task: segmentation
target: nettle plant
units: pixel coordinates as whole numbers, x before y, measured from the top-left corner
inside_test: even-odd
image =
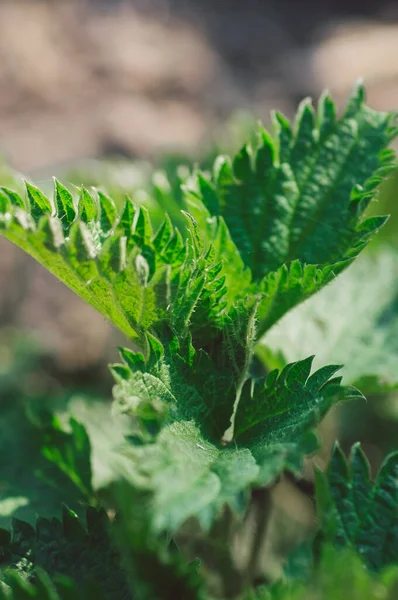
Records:
[[[364,398],[355,386],[342,384],[341,363],[312,368],[313,356],[300,355],[300,359],[273,370],[276,357],[259,342],[285,314],[330,283],[355,260],[387,218],[363,216],[383,179],[395,165],[393,152],[387,148],[397,132],[393,115],[377,112],[365,106],[363,86],[358,85],[339,119],[329,94],[323,94],[316,113],[308,100],[301,104],[293,127],[281,114],[274,114],[274,136],[259,127],[255,144],[245,146],[233,159],[218,157],[211,175],[197,171],[182,185],[184,227],[176,227],[167,215],[155,232],[148,211],[128,198],[120,210],[106,193],[84,189],[70,191],[56,180],[53,199],[27,181],[24,195],[4,187],[0,191],[0,233],[28,253],[115,325],[131,342],[132,349],[121,349],[121,364],[110,366],[115,379],[114,412],[130,416],[130,430],[122,449],[124,472],[115,473],[116,484],[103,495],[92,488],[90,467],[81,457],[91,446],[83,427],[73,420],[69,446],[46,442],[45,454],[68,474],[95,507],[87,510],[87,528],[65,507],[62,522],[39,520],[36,529],[15,520],[13,533],[1,532],[2,556],[8,567],[0,597],[30,598],[85,597],[162,599],[229,598],[338,598],[340,593],[325,574],[335,577],[347,563],[351,565],[346,583],[364,597],[373,598],[374,572],[398,561],[398,455],[389,456],[372,484],[367,461],[358,445],[353,448],[349,464],[336,445],[327,474],[317,471],[316,482],[320,529],[312,551],[307,543],[301,574],[285,568],[284,583],[255,589],[267,517],[267,497],[285,472],[299,479],[305,457],[318,450],[316,426],[336,402]],[[262,499],[258,509],[259,523],[252,537],[247,562],[235,557],[233,537],[256,497]],[[382,572],[376,586],[392,594],[393,578]],[[119,517],[113,520],[98,505],[117,509]],[[93,579],[101,586],[94,592],[82,587]],[[331,547],[347,547],[342,561]],[[79,583],[75,589],[72,584],[58,575],[68,575]],[[41,567],[56,581],[56,591]]]

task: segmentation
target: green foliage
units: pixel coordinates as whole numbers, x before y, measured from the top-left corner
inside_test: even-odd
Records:
[[[322,528],[322,536],[340,546],[349,546],[357,550],[362,559],[371,569],[378,570],[398,560],[398,519],[397,515],[398,495],[398,453],[390,454],[381,466],[374,483],[371,482],[369,464],[359,445],[353,446],[348,464],[340,448],[337,443],[334,448],[327,475],[317,471],[317,506]]]
[[[7,574],[7,583],[0,582],[0,600],[7,600],[90,600],[107,600],[101,590],[97,585],[87,586],[78,586],[71,580],[67,578],[60,578],[56,580],[57,585],[55,587],[54,583],[46,573],[38,569],[35,585],[28,582],[16,572]]]
[[[396,367],[398,359],[398,263],[396,250],[386,247],[381,247],[376,254],[365,253],[355,264],[324,290],[288,314],[273,328],[265,336],[261,343],[273,349],[273,352],[282,351],[288,361],[297,360],[303,353],[314,352],[316,356],[316,364],[321,365],[329,362],[340,361],[345,364],[344,373],[345,381],[359,386],[365,394],[394,388],[398,383],[398,375]],[[264,357],[265,363],[269,361],[261,345],[258,349],[259,355]]]
[[[330,547],[326,546],[323,550],[320,563],[314,571],[309,580],[305,582],[294,580],[276,584],[273,588],[264,588],[246,595],[242,600],[340,600],[345,597],[354,600],[395,600],[398,590],[398,575],[397,568],[387,569],[376,576],[365,569],[359,557],[351,551],[347,550],[339,552]]]
[[[191,241],[184,241],[167,218],[154,235],[147,210],[127,200],[119,212],[114,201],[102,192],[91,194],[83,187],[76,198],[56,180],[53,198],[49,198],[27,181],[25,197],[4,187],[0,195],[0,225],[2,234],[28,252],[129,336],[141,343],[146,330],[160,331],[165,323],[179,335],[185,335],[188,325],[201,331],[200,339],[206,339],[212,327],[221,327],[236,314],[235,301],[252,296],[261,298],[257,308],[258,332],[264,332],[288,310],[324,286],[356,256],[370,237],[384,222],[384,218],[363,219],[363,214],[383,176],[392,168],[392,153],[385,150],[395,133],[391,115],[375,112],[365,106],[363,89],[358,86],[342,118],[335,120],[333,102],[325,95],[320,102],[318,122],[309,104],[301,105],[294,131],[280,115],[276,142],[261,130],[259,147],[252,152],[247,146],[232,160],[216,160],[214,184],[200,174],[195,179],[197,189],[185,189],[187,206],[195,219],[188,218]]]
[[[51,462],[57,465],[62,472],[73,482],[85,498],[92,499],[93,492],[92,487],[91,450],[90,441],[84,426],[71,417],[70,421],[71,433],[66,433],[56,417],[51,416],[49,425],[45,433],[41,451],[44,457]]]
[[[74,512],[64,506],[62,520],[39,518],[34,529],[29,523],[13,519],[11,535],[6,529],[0,531],[3,580],[8,581],[8,569],[12,567],[21,573],[27,581],[36,582],[37,569],[44,569],[51,575],[63,575],[71,578],[82,586],[95,583],[100,586],[105,598],[125,600],[131,598],[124,574],[121,570],[119,555],[110,539],[108,517],[104,511],[88,508],[86,514],[87,530],[82,524]]]
[[[245,509],[248,487],[269,485],[284,469],[298,474],[302,467],[303,454],[316,450],[317,442],[311,431],[335,400],[362,397],[357,389],[340,386],[341,377],[332,378],[340,366],[325,367],[310,375],[312,358],[288,365],[280,374],[275,370],[266,377],[244,381],[239,392],[239,402],[234,418],[233,445],[224,446],[221,438],[229,423],[236,399],[234,380],[234,366],[228,356],[221,362],[213,362],[203,350],[197,353],[190,344],[184,351],[174,339],[164,348],[153,338],[148,338],[151,349],[147,363],[142,355],[123,350],[124,365],[114,366],[113,370],[118,382],[114,392],[116,408],[134,417],[137,429],[124,453],[132,459],[136,473],[136,483],[154,491],[153,518],[155,530],[176,529],[191,515],[197,516],[203,527],[208,528],[226,502],[239,513]],[[215,403],[215,398],[222,398],[223,402]]]
[[[151,529],[152,506],[150,495],[146,492],[133,488],[124,482],[118,482],[110,488],[109,493],[118,507],[119,512],[115,524],[114,537],[120,550],[124,566],[129,575],[134,597],[140,600],[173,600],[178,597],[187,600],[209,600],[204,579],[198,570],[199,560],[188,562],[174,541],[162,536],[153,536]]]
[[[181,597],[187,600],[202,600],[203,581],[197,571],[197,565],[186,563],[178,550],[165,540],[156,540],[148,536],[148,511],[143,500],[132,488],[119,484],[109,493],[117,499],[119,511],[116,519],[110,520],[104,510],[88,507],[86,511],[86,527],[73,511],[64,506],[62,520],[39,518],[35,527],[17,519],[12,520],[12,532],[0,529],[1,580],[7,584],[16,581],[10,573],[17,572],[26,583],[40,584],[43,570],[53,578],[63,599],[63,582],[66,577],[74,581],[82,589],[98,589],[105,600],[130,600],[134,598],[141,600],[152,600]],[[152,581],[154,572],[157,577]]]
[[[391,165],[391,154],[382,152],[392,137],[391,116],[372,112],[363,105],[363,91],[359,86],[340,121],[334,121],[332,103],[326,96],[321,100],[319,123],[316,127],[308,104],[301,108],[294,135],[280,116],[277,142],[261,131],[261,143],[251,164],[249,148],[243,149],[228,168],[229,161],[217,162],[215,186],[198,174],[199,193],[186,188],[188,240],[184,240],[167,217],[155,234],[147,210],[127,199],[120,212],[111,198],[99,191],[95,195],[81,188],[77,199],[56,180],[52,200],[27,181],[25,198],[4,188],[1,194],[3,235],[20,245],[101,312],[139,345],[141,353],[122,353],[127,365],[113,368],[119,382],[116,404],[135,418],[141,443],[155,442],[149,449],[133,443],[128,453],[150,481],[156,497],[162,497],[162,479],[155,474],[165,469],[164,460],[178,470],[180,444],[190,446],[192,459],[192,485],[208,489],[198,509],[190,493],[181,492],[181,512],[177,501],[173,509],[180,518],[168,517],[168,507],[154,521],[173,528],[190,515],[207,514],[200,519],[208,525],[225,502],[240,506],[249,485],[269,485],[283,470],[300,471],[303,455],[316,449],[310,431],[337,398],[359,397],[357,390],[340,388],[340,378],[330,380],[337,367],[325,367],[310,377],[311,358],[287,366],[280,375],[275,371],[260,380],[250,374],[254,345],[259,334],[290,308],[331,280],[357,254],[371,234],[380,226],[381,220],[362,221],[362,215],[381,176]],[[43,451],[74,479],[74,464],[55,448]],[[339,154],[338,170],[327,168],[326,161]],[[321,229],[313,226],[315,214],[322,217]],[[87,478],[74,482],[87,490]],[[339,226],[336,220],[336,202],[339,208]],[[233,442],[235,449],[222,447]]]
[[[340,119],[336,119],[335,105],[327,94],[322,97],[316,115],[310,103],[305,100],[300,106],[294,127],[280,114],[274,114],[277,133],[275,141],[266,131],[259,130],[257,148],[246,145],[232,161],[223,157],[216,161],[212,182],[199,175],[191,193],[193,202],[203,201],[212,215],[223,216],[245,264],[251,271],[254,281],[259,282],[266,299],[259,309],[260,331],[264,332],[288,310],[332,280],[359,253],[370,237],[386,221],[382,216],[363,219],[363,215],[383,177],[394,168],[394,154],[386,148],[396,133],[393,115],[375,112],[364,105],[364,89],[358,85]]]
[[[13,516],[30,521],[38,514],[48,517],[56,513],[62,502],[67,502],[76,509],[81,501],[89,498],[80,485],[81,470],[66,473],[59,463],[52,463],[44,456],[51,440],[60,444],[57,452],[62,456],[66,450],[70,453],[69,459],[73,461],[77,458],[73,436],[50,420],[40,425],[34,423],[26,416],[26,408],[12,397],[9,405],[2,397],[0,436],[0,522],[3,526],[9,521],[9,517]],[[89,464],[89,456],[86,454],[86,468]]]
[[[4,188],[0,195],[0,227],[3,235],[24,249],[79,295],[101,312],[125,334],[142,345],[145,331],[154,328],[161,331],[166,323],[181,335],[186,335],[188,324],[194,329],[208,329],[225,321],[227,308],[234,299],[233,289],[228,293],[225,282],[241,273],[243,267],[222,223],[216,225],[213,232],[215,248],[230,248],[230,256],[237,269],[227,274],[216,249],[204,249],[201,235],[191,217],[187,216],[191,240],[184,240],[167,217],[154,235],[148,212],[144,207],[138,207],[128,198],[120,215],[113,201],[100,191],[94,196],[81,187],[78,200],[56,180],[54,196],[51,201],[37,188],[26,181],[26,199]],[[193,314],[200,299],[202,309]]]
[[[218,159],[213,189],[200,177],[201,195],[212,214],[222,214],[247,266],[251,268],[255,280],[296,259],[308,264],[332,264],[353,253],[380,224],[375,221],[360,221],[382,175],[391,168],[394,155],[390,151],[384,152],[395,133],[390,115],[376,112],[365,106],[363,88],[358,86],[341,119],[336,119],[334,104],[328,95],[322,96],[316,116],[310,102],[301,103],[294,128],[280,114],[276,114],[277,136],[276,142],[264,131],[259,131],[259,146],[255,149],[245,146],[231,163],[228,159]]]
[[[253,583],[261,541],[256,538],[267,526],[259,524],[246,574],[234,562],[233,550],[222,546],[233,540],[234,523],[242,524],[253,489],[271,487],[285,471],[299,477],[305,457],[319,447],[314,429],[336,401],[364,397],[355,387],[343,385],[339,374],[344,351],[313,368],[313,350],[304,351],[307,331],[301,336],[296,356],[286,365],[277,342],[272,351],[259,349],[258,340],[288,312],[326,286],[353,261],[384,222],[386,217],[363,217],[383,178],[393,168],[393,153],[386,149],[396,133],[393,116],[366,108],[363,87],[358,85],[340,119],[328,94],[320,99],[317,115],[307,101],[301,105],[294,127],[276,113],[274,138],[260,127],[255,144],[245,146],[233,159],[217,158],[212,174],[178,175],[179,193],[158,181],[157,202],[173,209],[160,220],[130,199],[112,198],[101,190],[68,189],[55,179],[52,198],[28,181],[23,192],[0,187],[0,233],[27,252],[108,319],[134,343],[134,350],[121,349],[122,363],[111,367],[116,383],[113,394],[115,420],[122,414],[129,424],[128,435],[115,452],[124,462],[112,462],[108,438],[102,445],[93,410],[83,424],[73,417],[67,432],[58,414],[40,420],[40,436],[34,449],[73,487],[75,501],[107,506],[119,515],[110,522],[105,511],[88,508],[86,528],[73,511],[65,508],[62,521],[40,518],[35,528],[20,521],[13,521],[13,533],[0,531],[0,557],[4,565],[2,593],[13,593],[15,598],[72,598],[76,591],[57,576],[71,576],[82,588],[96,581],[105,599],[205,600],[218,586],[205,580],[195,561],[196,538],[179,549],[176,541],[189,528],[204,539],[218,560],[219,577],[228,597],[238,597],[244,587]],[[327,475],[317,474],[318,501],[323,537],[340,546],[352,546],[373,570],[396,561],[396,455],[389,456],[372,486],[365,457],[355,446],[349,469],[337,446]],[[351,383],[370,375],[379,387],[389,375],[396,356],[395,325],[396,287],[391,286],[391,264],[383,257],[381,261],[387,293],[376,309],[372,309],[368,337],[348,335],[347,354],[360,354],[368,343],[369,353],[349,378]],[[341,557],[330,553],[310,583],[281,584],[260,592],[258,598],[338,598],[326,569],[336,576]],[[351,567],[344,585],[368,592],[375,582],[357,559],[347,554]],[[98,461],[112,470],[114,482],[102,490],[95,480]],[[367,266],[348,283],[358,293],[367,274]],[[226,523],[223,541],[212,538],[224,517]],[[353,320],[340,297],[335,308]],[[382,577],[378,583],[389,595],[391,588]],[[113,440],[114,428],[106,423],[106,436]],[[55,589],[47,580],[42,567],[54,578]],[[338,315],[344,332],[348,318]],[[186,209],[175,219],[175,208],[182,206]],[[4,451],[4,472],[11,468]],[[284,576],[297,570],[292,561]],[[24,495],[7,495],[17,503]],[[331,325],[336,323],[332,310],[328,310]],[[362,304],[374,303],[371,293]],[[334,340],[328,331],[328,351]],[[120,441],[122,427],[114,438]]]

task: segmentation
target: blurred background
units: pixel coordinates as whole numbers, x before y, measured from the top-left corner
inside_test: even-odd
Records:
[[[382,111],[398,107],[398,3],[393,0],[326,0],[319,2],[292,0],[88,0],[0,1],[0,152],[6,164],[44,186],[50,186],[53,174],[80,184],[82,179],[96,179],[98,169],[91,159],[124,157],[108,175],[116,185],[129,188],[140,185],[152,168],[141,161],[159,165],[166,154],[183,155],[185,161],[203,160],[216,144],[223,151],[233,151],[257,118],[267,125],[271,109],[279,109],[291,118],[299,101],[308,94],[316,98],[326,86],[341,105],[358,76],[366,80],[369,105]],[[4,240],[0,240],[0,324],[31,332],[49,352],[55,368],[68,371],[68,378],[80,371],[95,368],[109,345],[110,328],[100,317]]]
[[[63,0],[0,1],[0,152],[3,158],[0,175],[2,186],[15,181],[10,169],[22,173],[47,190],[54,174],[67,183],[103,184],[117,193],[145,189],[135,196],[144,200],[160,186],[168,186],[163,174],[181,162],[206,164],[218,149],[233,153],[258,119],[268,125],[270,109],[278,109],[291,118],[299,101],[308,94],[316,98],[326,86],[341,106],[358,76],[365,78],[370,106],[380,110],[398,109],[398,2],[392,0]],[[116,357],[114,347],[123,341],[102,318],[11,244],[0,238],[0,395],[3,429],[0,433],[0,466],[8,463],[10,452],[22,452],[9,428],[16,427],[15,405],[23,399],[47,398],[53,407],[75,393],[107,398],[111,397],[111,380],[105,364]],[[380,462],[386,447],[398,447],[398,424],[384,415],[379,433],[374,432],[374,415],[370,404],[366,416],[339,429],[347,444],[358,437],[370,446],[376,463]],[[31,483],[15,469],[1,485],[12,488],[14,497],[24,498]],[[397,177],[386,186],[376,212],[398,211],[392,202],[398,186]],[[304,523],[310,518],[312,508],[302,497],[287,495],[282,490],[278,503],[300,503]],[[398,217],[385,229],[384,238],[395,241]],[[0,515],[12,515],[19,506],[7,504],[0,498]],[[153,181],[152,167],[159,168]]]

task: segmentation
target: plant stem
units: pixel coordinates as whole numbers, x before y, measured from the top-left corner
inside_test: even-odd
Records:
[[[214,524],[211,534],[211,539],[213,542],[213,548],[215,552],[214,556],[218,571],[221,577],[223,588],[223,595],[226,599],[235,598],[239,595],[242,589],[242,580],[241,575],[235,561],[232,550],[232,539],[234,524],[234,520],[232,512],[227,509],[219,520]]]
[[[210,531],[204,535],[195,536],[192,532],[186,531],[184,537],[180,537],[180,541],[181,545],[189,549],[189,555],[192,557],[199,557],[205,569],[212,574],[218,574],[214,581],[214,590],[217,597],[221,596],[225,600],[239,597],[243,587],[242,575],[236,563],[233,550],[233,539],[236,522],[232,513],[228,508],[223,513],[213,524]]]
[[[268,526],[272,503],[271,504],[270,488],[264,488],[253,492],[253,504],[252,504],[255,515],[256,527],[244,578],[246,586],[251,586],[256,576],[259,560],[259,555],[264,541]]]

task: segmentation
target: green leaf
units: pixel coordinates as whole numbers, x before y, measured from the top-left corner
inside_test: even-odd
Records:
[[[204,600],[203,592],[204,584],[195,564],[190,563],[174,546],[164,539],[157,539],[149,535],[148,524],[148,505],[144,496],[120,481],[106,491],[109,502],[117,508],[118,513],[116,519],[109,519],[105,511],[87,507],[85,525],[74,512],[64,507],[62,521],[39,518],[35,528],[22,521],[13,520],[11,536],[7,530],[0,530],[1,578],[5,583],[4,592],[13,590],[18,600],[21,587],[34,598],[47,599],[46,592],[52,590],[48,600],[60,599],[88,598],[108,600],[130,600],[137,598],[144,600],[165,600],[179,598],[190,600]],[[81,592],[82,596],[76,594],[76,590]]]
[[[398,518],[397,514],[398,496],[398,453],[390,454],[382,465],[374,483],[370,479],[370,467],[358,443],[352,449],[348,465],[338,445],[334,449],[323,488],[323,493],[317,494],[318,510],[321,521],[323,537],[339,546],[348,546],[354,548],[369,567],[375,571],[398,561]]]
[[[8,583],[16,581],[10,574],[9,569],[16,569],[23,574],[26,580],[26,589],[31,589],[37,593],[40,588],[41,569],[45,569],[52,577],[61,575],[72,579],[82,588],[88,584],[98,585],[106,600],[127,600],[131,598],[125,575],[121,568],[120,556],[110,534],[111,524],[105,512],[89,507],[86,512],[86,527],[82,523],[74,512],[64,507],[62,520],[39,518],[35,528],[23,521],[13,520],[11,537],[0,536],[3,540],[1,547],[2,556],[8,559],[2,566],[2,578]],[[28,581],[35,582],[35,588],[28,586]]]
[[[3,188],[0,205],[0,230],[3,235],[24,249],[141,346],[148,330],[161,338],[167,328],[184,338],[190,329],[196,347],[203,347],[240,312],[247,316],[257,304],[257,337],[266,331],[289,310],[324,287],[355,258],[374,232],[382,226],[384,218],[376,217],[364,220],[363,215],[378,186],[393,164],[393,153],[385,149],[396,133],[391,115],[375,112],[364,105],[363,88],[358,86],[341,119],[335,120],[333,102],[326,96],[320,100],[318,118],[307,101],[300,107],[294,129],[282,116],[278,115],[276,139],[260,129],[256,148],[245,146],[232,161],[221,157],[216,160],[212,181],[199,173],[184,183],[183,193],[189,214],[187,226],[175,231],[167,217],[155,235],[147,210],[127,199],[120,211],[112,198],[100,191],[94,196],[82,187],[77,199],[56,180],[53,200],[48,200],[39,189],[27,183],[29,205],[15,192]]]
[[[40,189],[26,181],[25,183],[32,216],[35,220],[39,220],[41,216],[52,212],[52,208],[50,203],[46,196],[42,193]]]
[[[97,216],[98,212],[98,207],[96,202],[93,196],[82,186],[80,189],[80,197],[78,205],[80,217],[83,222],[88,223],[95,220]]]
[[[259,325],[258,332],[259,337],[271,328],[276,322],[293,308],[315,294],[330,282],[349,265],[351,261],[342,261],[338,263],[321,267],[314,265],[306,265],[296,260],[287,265],[283,265],[276,271],[271,273],[261,281],[260,287],[263,298],[259,305],[258,312]]]
[[[65,233],[68,233],[71,225],[75,219],[76,215],[76,212],[72,195],[57,179],[54,179],[55,190],[54,193],[54,201],[56,208],[57,216],[61,223]]]
[[[63,577],[57,577],[55,586],[54,583],[44,571],[38,569],[36,575],[36,580],[35,584],[28,583],[18,572],[13,572],[7,573],[7,583],[0,582],[0,600],[31,600],[32,598],[36,600],[109,600],[103,594],[101,589],[96,585],[76,585],[70,579]]]
[[[208,529],[225,502],[242,511],[245,507],[245,499],[248,485],[257,479],[259,469],[248,449],[233,449],[223,450],[205,440],[191,420],[174,423],[163,428],[154,444],[141,446],[131,445],[125,449],[125,454],[133,460],[137,472],[134,484],[153,492],[152,517],[154,531],[177,530],[190,516],[197,516],[204,528]]]
[[[85,189],[81,188],[77,208],[70,192],[56,181],[54,202],[58,214],[52,216],[47,209],[52,204],[41,191],[27,183],[31,212],[21,209],[23,202],[17,193],[7,194],[0,218],[0,230],[3,235],[21,247],[118,327],[125,334],[139,343],[143,344],[146,331],[154,327],[160,334],[166,325],[182,337],[187,334],[188,327],[201,338],[211,337],[210,330],[229,320],[228,312],[241,289],[236,284],[242,274],[242,283],[250,279],[224,224],[213,222],[210,240],[203,240],[195,220],[190,220],[191,239],[184,241],[179,231],[174,229],[167,217],[157,233],[153,233],[148,213],[145,208],[136,206],[128,198],[119,215],[113,200],[99,191],[97,199]],[[225,259],[234,260],[235,268],[228,276],[222,255],[224,248],[228,251]],[[202,221],[207,213],[203,206]]]
[[[275,119],[277,132],[274,140],[265,130],[259,129],[257,147],[245,146],[234,159],[218,158],[211,181],[200,175],[191,184],[192,190],[187,199],[189,207],[192,194],[203,201],[212,215],[223,216],[245,265],[250,269],[253,279],[264,293],[265,298],[259,309],[260,333],[264,332],[288,310],[323,287],[356,257],[369,239],[384,223],[385,217],[363,219],[364,211],[376,193],[378,185],[394,165],[394,154],[386,149],[396,133],[393,115],[376,112],[365,106],[363,87],[357,86],[341,118],[336,119],[334,104],[326,94],[321,98],[316,116],[309,102],[305,101],[300,105],[294,128],[280,115]]]
[[[223,260],[225,268],[222,274],[226,279],[226,293],[223,299],[229,307],[236,297],[243,296],[243,292],[250,289],[250,285],[252,277],[249,269],[245,267],[244,263],[237,247],[232,239],[230,231],[224,219],[219,216],[212,216],[211,211],[206,208],[201,197],[187,186],[184,186],[185,199],[189,212],[194,218],[199,227],[200,231],[205,233],[204,238],[212,248],[215,263],[218,264]],[[198,177],[202,177],[199,173]]]
[[[286,361],[295,361],[310,352],[314,352],[316,356],[316,366],[338,360],[344,364],[344,380],[358,386],[365,393],[380,392],[392,389],[398,385],[398,376],[396,367],[398,359],[398,258],[395,250],[385,247],[373,254],[366,253],[335,282],[287,315],[265,335],[260,343],[272,348],[274,352],[283,351]]]
[[[58,420],[55,416],[51,416],[51,427],[47,427],[41,451],[44,457],[51,462],[57,465],[76,486],[81,493],[90,501],[93,493],[92,486],[91,451],[90,440],[83,425],[79,423],[72,417],[70,420],[71,433],[65,432]]]
[[[73,445],[70,434],[52,429],[51,422],[44,426],[36,426],[26,418],[24,407],[19,406],[18,399],[12,397],[12,406],[7,406],[5,400],[6,396],[2,396],[4,400],[1,411],[0,446],[0,482],[1,486],[0,503],[0,526],[6,525],[12,517],[33,521],[38,513],[48,517],[58,510],[63,501],[77,509],[80,502],[87,499],[87,492],[82,493],[81,479],[84,469],[73,473],[72,478],[59,469],[59,465],[49,461],[42,455],[42,448],[48,446],[51,441],[57,439],[63,444],[58,451],[62,454],[68,447],[73,451]],[[68,465],[67,456],[63,458]],[[75,457],[72,451],[71,461]]]
[[[37,343],[12,331],[9,335],[0,336],[0,354],[7,359],[3,362],[4,370],[0,379],[0,395],[2,399],[0,413],[0,527],[8,526],[11,516],[34,523],[38,514],[48,518],[58,513],[64,501],[77,512],[83,503],[91,500],[94,490],[101,488],[122,471],[127,461],[115,452],[115,448],[123,441],[127,425],[122,418],[111,421],[109,400],[64,393],[45,395],[49,382],[42,371],[43,356],[39,351]],[[26,390],[32,391],[30,385],[32,374],[41,373],[39,387],[35,387],[35,397],[26,396]],[[88,444],[87,436],[79,423],[84,424],[90,439]],[[42,455],[50,452],[53,462]],[[70,416],[74,414],[73,429],[70,425]],[[54,413],[47,412],[47,408]]]
[[[207,600],[206,585],[203,577],[198,571],[197,561],[188,561],[173,540],[171,542],[163,536],[156,538],[150,528],[151,510],[151,502],[146,492],[132,487],[124,481],[111,486],[108,492],[114,503],[118,508],[118,517],[113,527],[114,538],[120,551],[126,570],[130,577],[133,597],[142,600],[173,600],[179,598],[186,600]]]
[[[318,121],[308,103],[302,104],[294,131],[283,117],[276,117],[280,128],[276,141],[261,129],[257,148],[244,147],[233,161],[221,158],[216,161],[212,182],[200,173],[182,191],[188,208],[185,227],[175,230],[167,216],[155,234],[148,211],[127,199],[121,209],[108,195],[81,190],[77,199],[57,181],[52,202],[36,192],[33,212],[19,195],[2,190],[0,232],[34,257],[132,339],[139,353],[122,352],[124,364],[114,366],[116,409],[133,417],[128,449],[135,484],[148,488],[154,501],[153,527],[157,530],[176,528],[190,516],[196,516],[207,528],[226,502],[238,512],[243,510],[248,488],[270,484],[285,470],[300,473],[303,456],[314,451],[317,443],[312,430],[336,400],[363,396],[354,388],[341,388],[341,377],[334,377],[338,366],[323,367],[310,375],[312,358],[293,362],[279,371],[255,376],[254,350],[258,337],[293,307],[326,285],[355,258],[382,221],[361,219],[379,181],[392,165],[392,154],[384,150],[394,135],[391,116],[372,111],[364,106],[362,88],[358,88],[341,119],[336,122],[330,98],[322,98]],[[72,477],[79,462],[78,483],[87,489],[90,473],[79,463],[88,446],[84,433],[77,428],[66,451],[44,450]],[[191,465],[191,479],[185,475],[180,452],[185,452]],[[170,478],[175,479],[176,497],[168,489]],[[54,206],[54,214],[43,214],[47,205]],[[183,477],[197,493],[194,498]]]
[[[115,410],[132,416],[135,424],[134,434],[122,453],[132,460],[131,477],[135,485],[153,493],[153,527],[155,531],[176,530],[191,516],[196,516],[207,530],[225,503],[229,504],[239,515],[244,513],[249,488],[271,484],[284,470],[299,474],[303,457],[317,448],[316,439],[311,431],[335,401],[360,396],[356,389],[340,387],[340,378],[332,378],[338,367],[330,365],[310,375],[312,358],[288,366],[280,374],[276,372],[255,381],[248,376],[236,388],[233,363],[226,352],[224,359],[219,348],[218,363],[202,350],[197,353],[189,344],[184,350],[174,338],[163,348],[153,340],[148,340],[152,348],[145,362],[143,355],[122,351],[124,365],[113,370],[117,383],[114,390]],[[227,427],[233,437],[228,441],[225,435]],[[239,402],[235,411],[237,397]]]

